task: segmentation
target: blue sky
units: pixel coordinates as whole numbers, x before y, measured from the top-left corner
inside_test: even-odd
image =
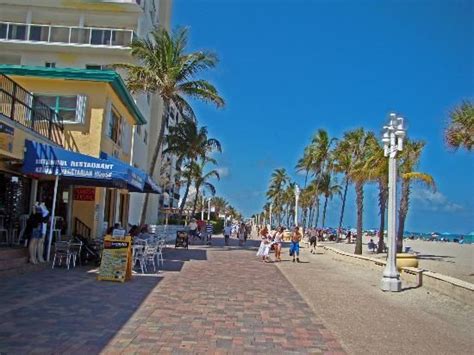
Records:
[[[323,0],[174,0],[172,26],[188,26],[190,30],[190,49],[211,49],[218,53],[221,61],[217,69],[205,76],[216,84],[228,103],[223,111],[198,103],[194,103],[200,123],[209,127],[210,135],[221,140],[225,151],[218,158],[224,177],[217,184],[218,192],[247,216],[262,209],[271,172],[282,166],[302,185],[303,177],[295,174],[294,165],[317,128],[325,128],[333,137],[341,137],[343,132],[360,126],[378,133],[385,122],[388,112],[395,111],[407,118],[410,138],[425,140],[427,144],[418,170],[432,174],[437,184],[437,192],[431,192],[419,186],[414,187],[407,223],[407,230],[468,233],[474,230],[474,155],[463,151],[451,152],[444,146],[443,133],[449,110],[464,99],[474,99],[474,53],[472,43],[474,37],[473,2],[468,0],[461,1]],[[376,188],[369,185],[366,189],[364,228],[376,228],[378,224]],[[353,187],[351,187],[344,224],[354,227],[356,219]],[[340,199],[335,199],[329,205],[327,224],[336,226],[340,208]]]

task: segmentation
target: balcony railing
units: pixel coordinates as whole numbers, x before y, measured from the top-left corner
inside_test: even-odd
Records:
[[[0,114],[22,125],[47,138],[58,145],[63,146],[64,131],[63,118],[48,106],[36,98],[32,94],[8,77],[0,73]]]
[[[57,44],[77,46],[107,47],[114,48],[128,48],[134,37],[134,31],[130,30],[106,28],[67,26],[61,26],[37,24],[32,24],[8,22],[0,22],[0,42],[13,42],[24,41],[30,43],[38,43]]]

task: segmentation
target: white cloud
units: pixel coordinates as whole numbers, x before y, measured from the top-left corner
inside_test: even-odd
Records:
[[[457,212],[465,209],[459,204],[449,201],[447,197],[438,191],[432,191],[428,189],[424,188],[414,188],[411,195],[414,202],[418,204],[424,209],[433,211],[452,212]]]
[[[220,178],[221,178],[225,177],[229,175],[229,168],[227,167],[220,167],[216,169],[220,176]]]

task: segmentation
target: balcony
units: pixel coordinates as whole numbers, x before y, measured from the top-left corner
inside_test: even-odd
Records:
[[[0,42],[41,44],[60,45],[86,47],[128,49],[134,37],[134,31],[130,30],[106,28],[48,25],[7,22],[0,22]]]
[[[61,116],[55,113],[55,111],[36,98],[29,92],[5,75],[0,73],[0,115],[4,116],[37,133],[47,138],[58,145],[63,146],[64,131],[63,120]]]

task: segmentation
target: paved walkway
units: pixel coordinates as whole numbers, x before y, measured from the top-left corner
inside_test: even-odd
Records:
[[[264,264],[258,261],[253,250],[245,250],[235,247],[228,248],[214,245],[213,247],[195,246],[188,250],[171,250],[166,253],[165,271],[157,275],[135,276],[132,281],[123,284],[96,281],[94,273],[87,273],[86,267],[68,271],[60,269],[48,270],[0,280],[1,321],[0,326],[0,353],[118,353],[147,352],[158,353],[343,353],[341,346],[321,320],[274,264]],[[222,244],[221,239],[214,244]]]
[[[320,317],[325,325],[345,346],[350,354],[472,354],[474,347],[474,308],[448,297],[421,287],[416,289],[403,282],[403,291],[398,293],[385,293],[380,290],[381,270],[373,270],[367,267],[333,259],[331,254],[324,254],[322,249],[314,256],[304,247],[301,259],[306,262],[300,265],[291,263],[279,263],[278,267]]]

